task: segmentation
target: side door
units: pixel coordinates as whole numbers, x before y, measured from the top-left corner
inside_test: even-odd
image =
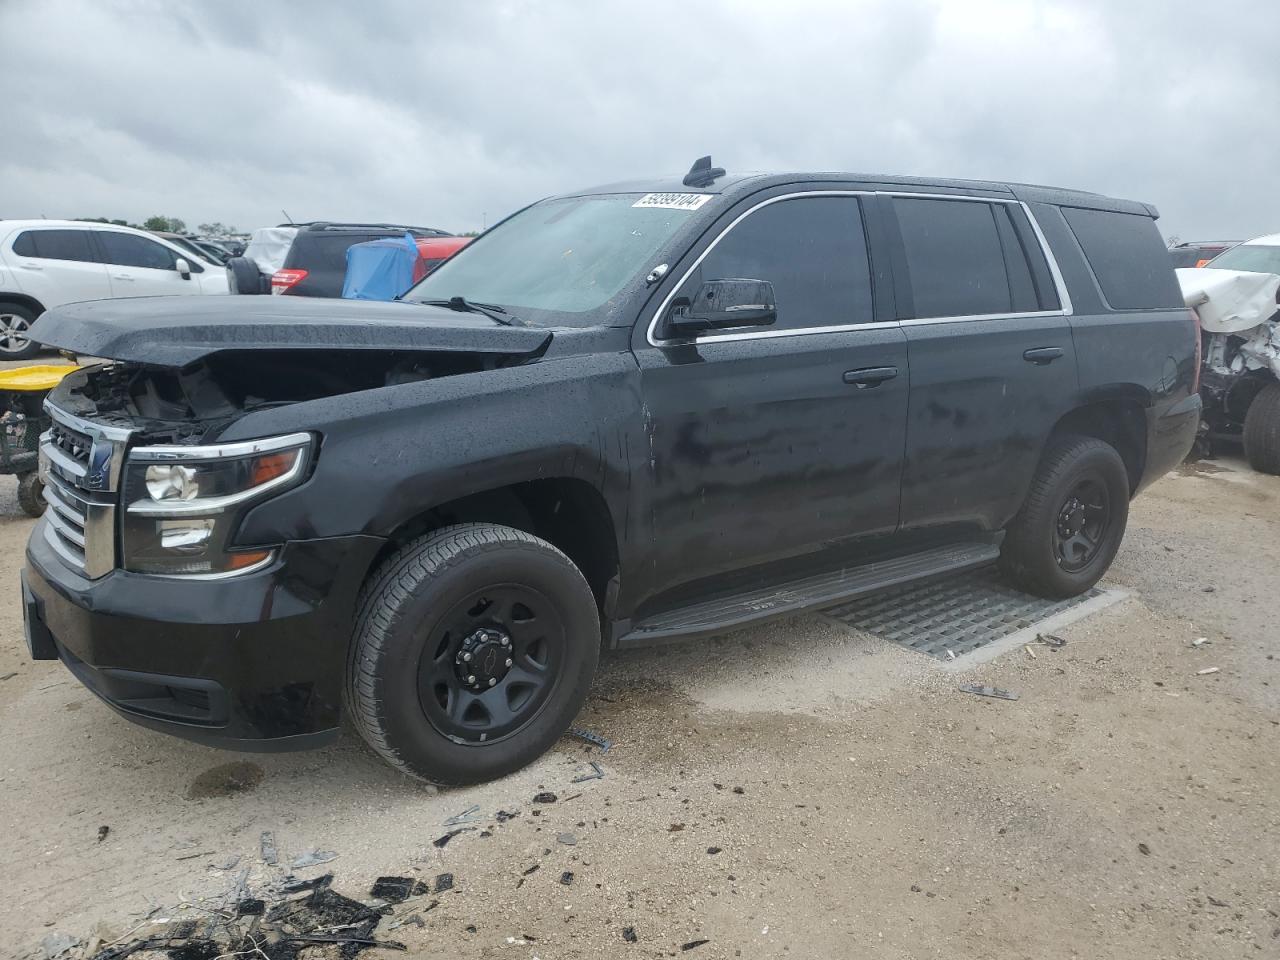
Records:
[[[640,369],[646,444],[633,475],[636,531],[648,559],[629,586],[636,603],[691,581],[739,580],[747,568],[847,545],[858,538],[891,535],[897,527],[908,383],[906,339],[892,315],[890,283],[876,283],[866,197],[851,192],[781,194],[740,204],[722,218],[702,242],[710,244],[678,265],[675,281],[654,313],[653,300],[637,328],[635,352]],[[722,330],[684,339],[672,337],[665,324],[673,303],[696,296],[701,283],[719,279],[761,279],[773,284],[778,318],[772,326]]]
[[[201,290],[199,282],[194,280],[194,274],[203,269],[194,257],[184,257],[174,249],[155,240],[134,234],[106,229],[94,231],[106,266],[114,297],[153,296],[199,294]],[[178,258],[185,259],[192,270],[192,276],[185,277],[176,270]]]
[[[87,229],[34,227],[23,230],[14,236],[6,258],[22,291],[36,299],[47,309],[71,302],[110,298],[111,288],[106,267],[99,262]]]
[[[902,496],[902,530],[961,536],[963,527],[986,532],[1002,528],[1022,505],[1050,429],[1071,406],[1078,387],[1076,358],[1065,298],[1036,231],[1021,204],[1000,199],[896,195],[891,197],[899,313],[907,337],[912,375]]]

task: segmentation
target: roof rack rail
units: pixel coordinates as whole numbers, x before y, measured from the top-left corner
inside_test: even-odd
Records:
[[[312,221],[308,222],[293,222],[277,224],[281,227],[294,227],[311,231],[336,230],[366,230],[370,229],[406,231],[416,235],[433,236],[453,236],[449,232],[442,229],[401,224],[370,222],[353,222]]]

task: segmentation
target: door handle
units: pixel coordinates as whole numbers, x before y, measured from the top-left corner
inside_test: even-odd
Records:
[[[1023,354],[1023,359],[1029,362],[1039,365],[1046,365],[1059,358],[1063,357],[1065,352],[1061,347],[1041,347],[1026,350]]]
[[[843,375],[843,382],[864,389],[874,387],[897,376],[899,369],[895,366],[883,366],[858,369],[846,371]]]
[[[118,274],[116,275],[112,275],[112,279],[131,282],[135,282],[135,277],[128,275]]]

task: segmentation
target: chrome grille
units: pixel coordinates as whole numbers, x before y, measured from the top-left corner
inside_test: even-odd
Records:
[[[42,523],[45,540],[64,563],[91,579],[103,576],[115,567],[116,511],[120,470],[130,432],[126,429],[92,423],[70,415],[47,402],[45,408],[54,423],[41,437],[40,467],[47,507]]]

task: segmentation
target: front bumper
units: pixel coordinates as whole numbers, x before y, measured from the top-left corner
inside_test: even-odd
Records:
[[[361,582],[383,541],[376,537],[356,536],[286,543],[277,562],[259,572],[225,580],[189,580],[135,574],[120,570],[91,581],[65,566],[45,540],[42,519],[28,542],[22,592],[33,658],[60,659],[83,684],[123,716],[148,727],[213,746],[245,750],[286,750],[316,747],[337,737],[354,605]]]

